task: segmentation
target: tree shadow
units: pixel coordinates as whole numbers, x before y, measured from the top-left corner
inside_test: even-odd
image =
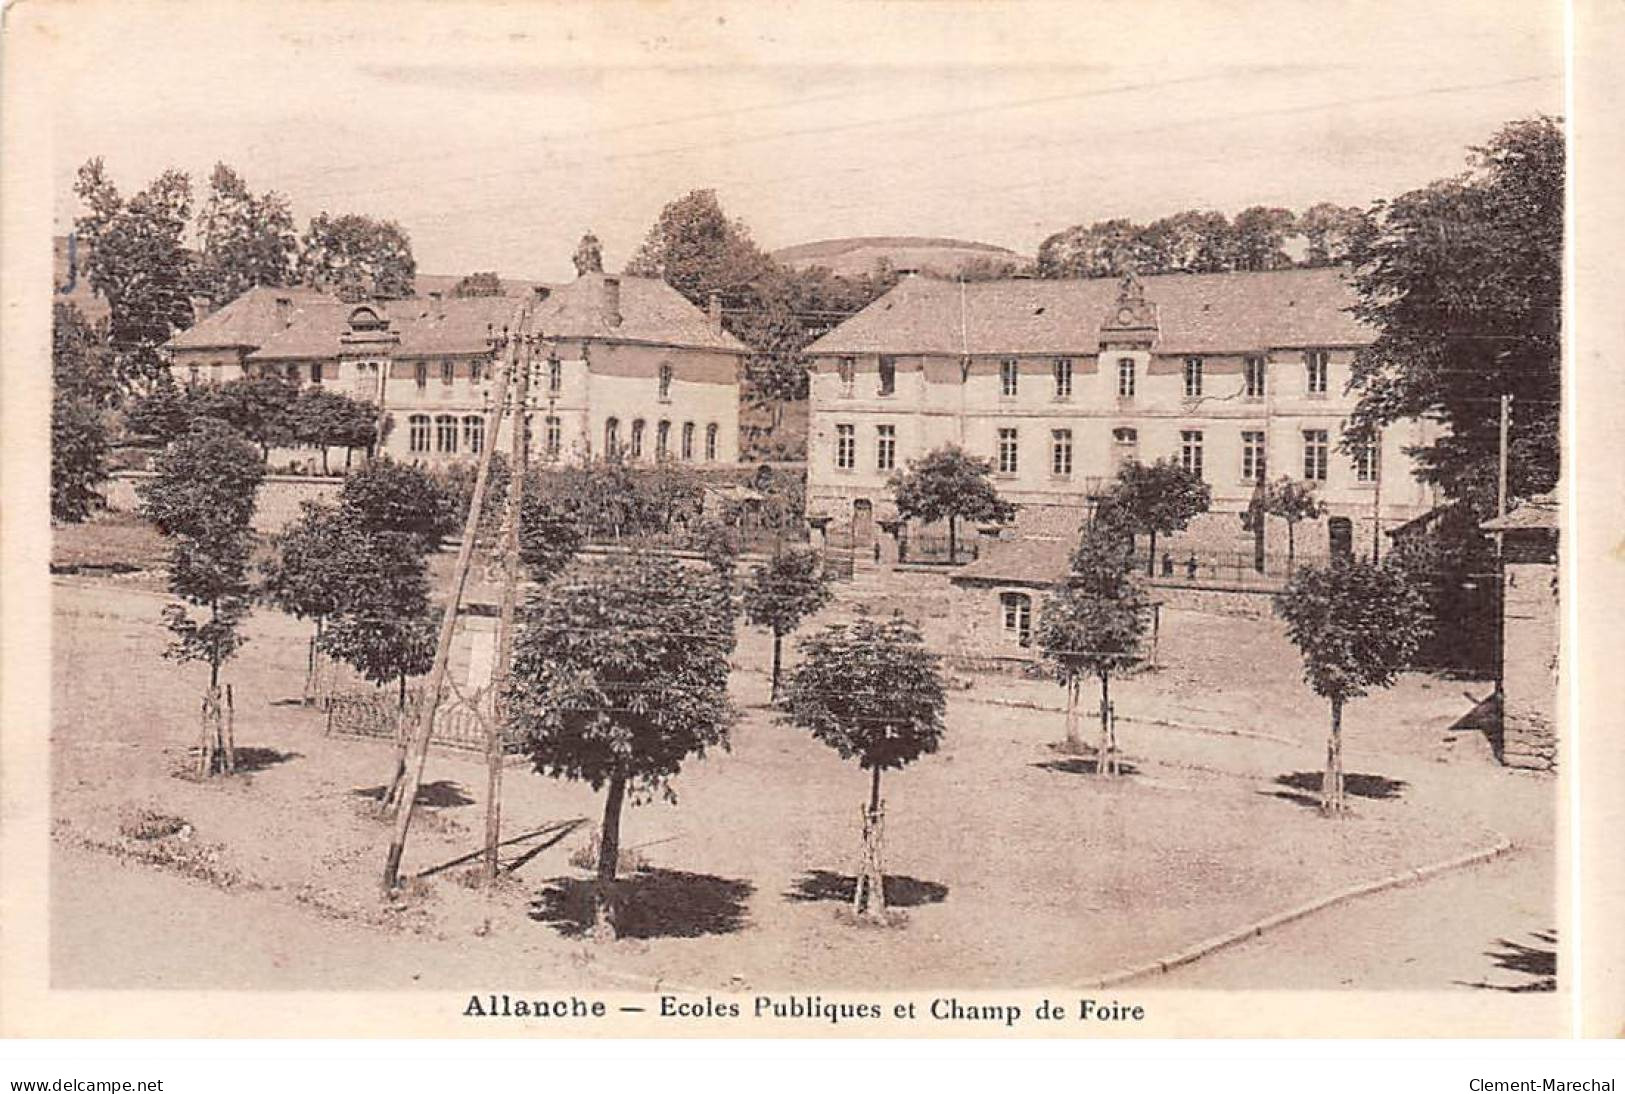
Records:
[[[251,774],[296,759],[303,758],[303,754],[296,752],[285,752],[270,748],[258,747],[236,747],[235,752],[235,771],[239,774]]]
[[[617,934],[621,939],[690,938],[735,932],[745,926],[745,903],[755,888],[749,882],[675,870],[649,868],[614,883]],[[555,878],[548,881],[531,905],[530,918],[550,926],[568,938],[582,937],[590,933],[595,921],[596,880],[579,878]]]
[[[475,800],[468,796],[460,784],[449,780],[439,780],[434,782],[420,784],[415,799],[415,805],[441,808],[472,805]],[[354,796],[368,798],[381,803],[388,789],[384,785],[352,790]]]
[[[856,878],[852,875],[846,875],[824,870],[811,870],[802,875],[784,895],[785,899],[797,902],[829,901],[851,904],[856,894]],[[887,874],[883,880],[885,902],[888,907],[897,908],[944,902],[949,890],[945,885],[908,876]]]
[[[1557,935],[1555,930],[1530,932],[1537,945],[1529,945],[1503,938],[1499,939],[1485,954],[1497,967],[1534,978],[1530,981],[1511,984],[1498,984],[1485,981],[1457,981],[1458,984],[1482,989],[1516,993],[1556,991],[1557,987]]]
[[[1476,700],[1473,708],[1448,728],[1447,733],[1482,733],[1490,746],[1494,758],[1499,761],[1503,758],[1503,725],[1496,697],[1493,692],[1483,700]],[[1464,692],[1465,698],[1472,700],[1472,694]]]
[[[1260,792],[1309,808],[1318,810],[1321,804],[1319,796],[1323,776],[1323,772],[1296,772],[1276,777],[1274,781],[1289,790]],[[1407,784],[1403,781],[1366,773],[1345,773],[1344,780],[1345,792],[1348,796],[1379,800],[1390,800],[1398,797]]]
[[[1053,772],[1077,775],[1098,775],[1098,760],[1094,758],[1072,757],[1066,759],[1038,762],[1033,762],[1030,766]],[[1119,774],[1129,775],[1138,774],[1138,766],[1128,761],[1119,760]]]

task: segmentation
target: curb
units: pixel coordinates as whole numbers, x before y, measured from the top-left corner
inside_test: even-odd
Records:
[[[1366,895],[1423,881],[1443,873],[1492,860],[1510,851],[1514,843],[1503,835],[1494,845],[1428,865],[1397,872],[1371,882],[1354,885],[1197,943],[1169,956],[1112,971],[1084,982],[1086,988],[1103,989],[1148,976],[1165,973],[1175,968],[1192,963],[1217,951],[1262,935],[1266,932],[1319,911]]]

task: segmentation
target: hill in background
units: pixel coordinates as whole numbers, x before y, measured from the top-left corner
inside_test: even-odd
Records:
[[[839,275],[857,276],[872,272],[882,261],[898,269],[916,269],[948,276],[957,275],[968,266],[985,267],[989,264],[1023,266],[1030,262],[1027,258],[1003,247],[979,242],[937,237],[900,236],[870,236],[817,241],[785,247],[772,252],[772,258],[784,265],[798,269],[822,266]]]

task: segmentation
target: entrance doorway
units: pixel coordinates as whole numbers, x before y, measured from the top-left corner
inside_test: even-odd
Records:
[[[1334,560],[1350,560],[1353,554],[1353,531],[1351,519],[1346,517],[1333,517],[1328,520],[1328,530],[1330,554]]]
[[[875,527],[872,502],[867,499],[856,499],[853,503],[852,530],[854,551],[862,553],[866,553],[872,550],[875,540]]]

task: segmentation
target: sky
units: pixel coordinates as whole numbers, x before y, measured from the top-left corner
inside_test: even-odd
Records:
[[[190,172],[200,195],[215,161],[232,164],[255,190],[287,194],[299,225],[321,210],[394,218],[410,232],[420,271],[564,280],[580,234],[596,231],[611,269],[627,261],[666,201],[708,186],[765,247],[854,235],[942,235],[1003,245],[1030,256],[1049,233],[1112,216],[1146,220],[1187,208],[1366,203],[1463,170],[1466,151],[1511,118],[1563,111],[1562,7],[1545,0],[1304,2],[943,0],[563,3],[259,3],[37,2],[8,12],[9,58],[40,66],[49,106],[55,231],[66,232],[77,210],[71,187],[78,164],[100,155],[123,190],[136,190],[168,166]]]

